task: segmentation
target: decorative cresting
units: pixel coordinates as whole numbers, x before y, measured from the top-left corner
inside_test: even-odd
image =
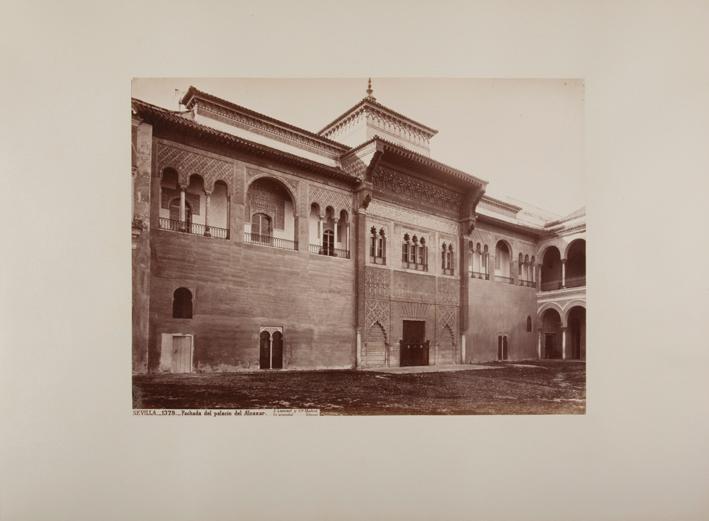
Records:
[[[427,318],[432,308],[430,304],[415,302],[402,302],[401,305],[401,311],[402,317],[407,318]]]
[[[348,214],[348,216],[352,214],[351,207],[351,197],[341,193],[316,186],[309,186],[309,206],[316,202],[323,213],[328,206],[330,206],[334,209],[336,218],[339,218],[341,210],[345,210]]]
[[[437,297],[437,302],[440,304],[448,304],[457,305],[459,304],[460,290],[460,283],[456,280],[451,280],[442,278],[438,280]]]
[[[373,268],[366,268],[365,273],[365,292],[368,299],[388,299],[390,296],[390,270]]]
[[[367,300],[365,305],[366,309],[366,322],[367,330],[369,330],[374,324],[379,323],[382,327],[384,329],[385,337],[388,341],[390,327],[390,305],[389,301],[379,300]]]
[[[213,191],[215,182],[219,180],[226,182],[229,188],[233,190],[233,166],[231,162],[222,160],[173,146],[160,143],[158,147],[158,172],[162,173],[165,168],[172,168],[177,172],[179,185],[188,186],[190,175],[197,174],[203,178],[205,190],[209,193]]]
[[[374,189],[395,194],[415,203],[431,206],[443,212],[458,216],[461,210],[463,202],[463,196],[456,192],[426,181],[414,178],[387,167],[378,166],[373,177]]]

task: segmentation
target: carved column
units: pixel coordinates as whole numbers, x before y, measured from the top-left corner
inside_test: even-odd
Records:
[[[562,259],[561,262],[561,269],[562,267],[561,274],[562,277],[561,282],[561,289],[566,288],[566,283],[565,279],[566,273],[566,259]]]
[[[208,217],[209,213],[210,199],[211,192],[205,190],[205,230],[204,235],[208,237],[212,236],[211,235],[209,225]]]
[[[186,186],[181,184],[180,185],[180,202],[179,215],[179,219],[183,224],[186,220]]]
[[[332,245],[336,248],[339,241],[339,236],[338,227],[339,219],[334,219],[334,225],[333,229],[334,237],[334,245]]]
[[[562,345],[562,359],[566,361],[566,346],[567,340],[566,342],[567,333],[566,335],[567,329],[567,327],[561,327]]]

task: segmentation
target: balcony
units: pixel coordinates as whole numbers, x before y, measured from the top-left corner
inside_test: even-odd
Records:
[[[502,282],[510,284],[511,284],[515,283],[512,277],[505,276],[496,274],[495,276],[494,274],[494,280],[498,282]]]
[[[297,250],[297,241],[293,241],[274,237],[269,235],[256,234],[245,232],[243,241],[246,243],[275,248],[289,250]]]
[[[536,286],[536,282],[527,280],[520,280],[518,281],[520,286],[535,288]]]
[[[471,271],[470,274],[471,278],[474,278],[484,280],[489,280],[490,278],[489,274],[482,272]]]
[[[325,245],[309,244],[309,252],[313,254],[328,256],[333,257],[345,258],[350,259],[350,254],[349,250],[343,249],[339,249],[335,248]]]
[[[161,217],[159,220],[159,228],[165,230],[202,236],[220,239],[229,239],[229,231],[228,229],[204,225],[187,221],[180,221]]]
[[[568,288],[577,287],[581,287],[586,285],[586,279],[585,274],[584,276],[574,277],[567,277],[565,283],[566,287]]]

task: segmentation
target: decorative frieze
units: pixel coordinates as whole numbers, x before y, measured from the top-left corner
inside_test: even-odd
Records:
[[[463,196],[459,193],[429,182],[409,176],[388,167],[378,166],[373,177],[374,189],[394,194],[415,204],[428,206],[436,209],[444,213],[459,215],[462,207]]]
[[[159,143],[157,152],[158,172],[162,173],[166,168],[172,168],[177,172],[179,185],[188,186],[190,175],[197,174],[203,178],[205,190],[212,192],[216,181],[220,180],[226,183],[229,188],[233,188],[233,164],[229,161],[219,159],[180,147]]]
[[[424,303],[416,302],[402,302],[400,305],[401,314],[403,318],[424,319],[428,317],[432,309],[432,305]]]
[[[423,213],[414,211],[389,204],[379,200],[375,199],[371,201],[368,210],[368,214],[405,224],[415,223],[417,227],[424,228],[449,234],[453,236],[457,236],[459,232],[459,226],[457,222]]]

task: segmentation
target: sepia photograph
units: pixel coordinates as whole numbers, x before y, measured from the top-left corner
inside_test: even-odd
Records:
[[[133,409],[310,410],[333,415],[584,414],[586,401],[586,222],[583,163],[583,80],[448,79],[444,78],[274,79],[134,78],[132,88],[132,313]]]
[[[586,0],[301,1],[114,2],[9,0],[3,3],[0,159],[3,238],[0,260],[0,521],[359,521],[669,521],[709,520],[708,343],[709,281],[700,268],[709,256],[709,30],[709,3],[704,0],[595,2]]]

